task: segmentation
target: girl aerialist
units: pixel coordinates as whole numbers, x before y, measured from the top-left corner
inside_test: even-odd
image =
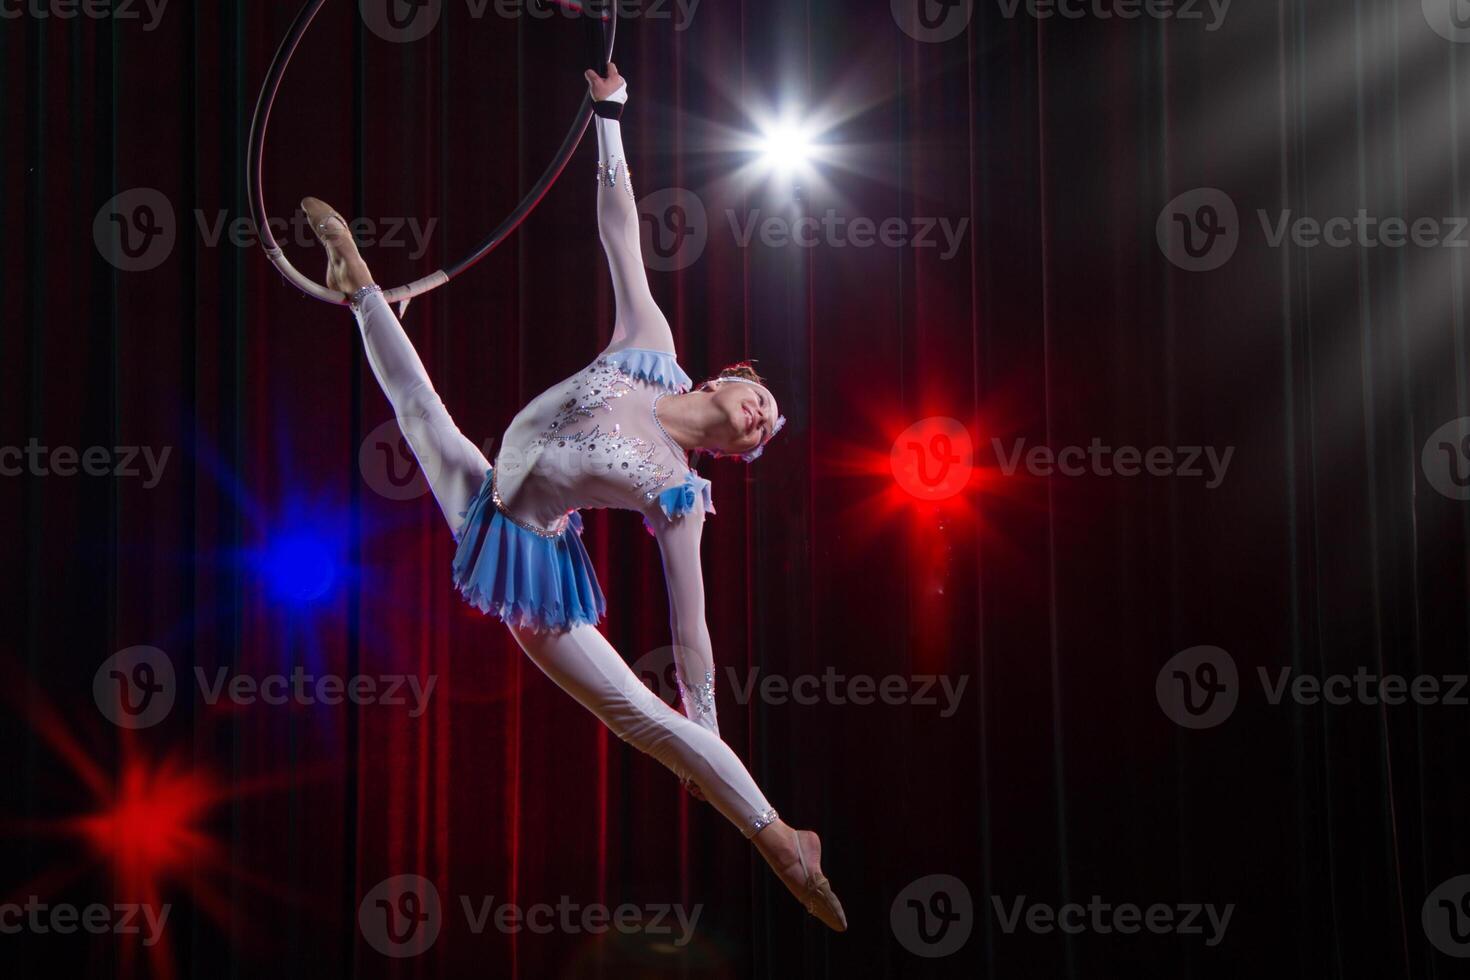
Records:
[[[532,400],[509,424],[493,467],[452,421],[393,311],[376,286],[341,216],[314,197],[301,202],[329,256],[327,285],[349,295],[370,364],[458,542],[452,573],[466,600],[504,620],[521,647],[545,674],[600,718],[616,735],[659,760],[752,839],[763,858],[809,911],[834,930],[846,930],[845,914],[821,870],[819,836],[784,824],[717,728],[712,646],[705,619],[700,543],[706,513],[713,513],[710,484],[691,469],[690,454],[696,450],[754,460],[783,425],[775,398],[749,365],[736,365],[695,389],[677,362],[671,328],[652,297],[642,263],[636,209],[618,121],[628,90],[613,64],[605,77],[586,72],[596,111],[598,224],[615,285],[616,319],[611,341],[594,362]],[[606,603],[580,539],[584,506],[639,511],[658,541],[666,577],[682,717],[648,689],[596,628]]]

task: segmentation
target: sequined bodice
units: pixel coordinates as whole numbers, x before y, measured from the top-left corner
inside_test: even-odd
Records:
[[[575,509],[611,507],[652,513],[658,492],[688,473],[687,458],[661,429],[654,414],[655,402],[668,389],[631,376],[604,357],[542,393],[518,413],[505,433],[495,460],[495,490],[500,508],[523,524],[554,533],[564,527],[566,515]]]

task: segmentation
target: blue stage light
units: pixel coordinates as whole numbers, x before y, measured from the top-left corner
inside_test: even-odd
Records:
[[[293,531],[276,534],[255,554],[253,565],[269,593],[276,599],[283,602],[305,604],[321,599],[334,589],[340,576],[338,563],[333,556],[333,549],[328,541],[307,531]]]

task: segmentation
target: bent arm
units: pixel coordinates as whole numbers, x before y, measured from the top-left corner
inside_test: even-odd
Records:
[[[624,149],[619,119],[597,114],[593,120],[599,148],[597,207],[600,238],[607,256],[614,287],[616,314],[613,336],[606,350],[610,352],[631,347],[674,353],[675,349],[670,325],[651,294],[641,253],[639,217]],[[598,104],[604,106],[626,102],[627,92],[625,83]]]
[[[681,517],[666,520],[660,515],[653,519],[662,557],[669,599],[670,623],[674,646],[674,658],[681,699],[686,717],[717,735],[718,727],[714,693],[715,683],[712,645],[706,621],[704,586],[700,555],[700,546],[705,516],[703,507],[698,506]]]

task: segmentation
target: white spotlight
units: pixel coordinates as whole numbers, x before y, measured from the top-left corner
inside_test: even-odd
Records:
[[[776,172],[789,174],[806,167],[816,155],[816,151],[806,131],[794,122],[780,122],[765,130],[757,146],[763,165]]]

